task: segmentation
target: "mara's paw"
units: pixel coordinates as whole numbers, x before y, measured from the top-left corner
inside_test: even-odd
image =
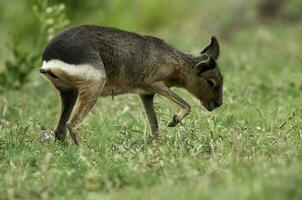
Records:
[[[40,131],[38,137],[39,137],[39,141],[42,142],[54,141],[54,133],[50,131]]]
[[[181,125],[181,121],[179,120],[177,115],[174,115],[172,121],[167,125],[170,127],[175,127],[179,122]]]

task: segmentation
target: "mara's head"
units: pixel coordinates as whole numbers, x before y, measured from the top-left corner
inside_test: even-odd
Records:
[[[222,105],[222,100],[223,92],[222,94],[223,86],[223,78],[221,73],[218,67],[217,60],[219,56],[219,45],[217,39],[214,37],[212,37],[211,42],[208,46],[203,49],[201,53],[201,61],[193,66],[194,70],[192,75],[187,85],[188,89],[194,96],[198,98],[204,107],[209,111],[211,111],[218,107]]]

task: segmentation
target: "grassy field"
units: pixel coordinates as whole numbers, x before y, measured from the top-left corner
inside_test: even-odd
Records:
[[[9,91],[0,97],[0,199],[157,199],[302,199],[302,76],[302,25],[271,24],[253,26],[238,32],[228,41],[222,41],[222,51],[219,63],[225,77],[224,104],[221,108],[210,113],[201,107],[200,103],[185,91],[176,89],[178,93],[192,105],[193,112],[177,128],[170,128],[166,125],[179,108],[165,99],[157,96],[155,105],[161,128],[161,135],[157,142],[149,144],[147,140],[149,129],[140,100],[136,95],[119,96],[114,99],[108,98],[100,99],[93,111],[80,127],[84,144],[83,149],[78,149],[70,142],[66,147],[54,142],[41,142],[39,138],[42,132],[52,130],[58,114],[59,106],[59,97],[53,88],[36,71],[32,73],[30,82],[20,91]],[[180,38],[170,33],[173,38],[165,38],[171,42],[177,43],[179,48],[183,48]],[[202,47],[192,46],[194,50]]]

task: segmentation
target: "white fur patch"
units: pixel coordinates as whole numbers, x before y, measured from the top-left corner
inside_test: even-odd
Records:
[[[63,90],[68,90],[72,88],[72,86],[68,83],[64,81],[63,80],[58,78],[54,78],[51,76],[47,74],[44,74],[45,77],[50,81],[57,87]]]
[[[48,69],[51,71],[57,69],[61,70],[72,76],[76,76],[81,77],[84,79],[90,79],[99,80],[105,77],[105,72],[101,70],[96,69],[95,67],[89,64],[82,64],[80,65],[70,64],[63,62],[64,61],[53,59],[55,60],[43,61],[43,65],[42,68],[44,69]]]

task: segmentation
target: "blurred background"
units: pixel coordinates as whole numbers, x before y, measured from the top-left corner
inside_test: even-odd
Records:
[[[12,0],[0,0],[0,187],[0,199],[142,199],[143,195],[149,195],[154,199],[237,199],[302,199],[302,144],[302,65],[302,0],[84,0]],[[212,35],[216,35],[222,48],[218,63],[224,76],[224,105],[213,112],[204,111],[198,100],[181,89],[173,89],[192,106],[192,112],[180,125],[173,129],[166,126],[179,107],[160,97],[155,97],[155,110],[158,115],[161,133],[158,147],[147,143],[149,128],[138,95],[128,95],[118,96],[114,100],[110,97],[99,100],[92,113],[81,125],[81,133],[85,147],[80,152],[73,144],[62,148],[62,144],[50,142],[40,143],[41,134],[53,130],[59,110],[59,95],[37,70],[42,65],[41,56],[43,50],[51,38],[65,28],[81,24],[95,24],[115,27],[144,34],[150,34],[162,38],[180,50],[197,55],[209,42]]]
[[[27,82],[29,73],[41,65],[40,57],[42,51],[49,39],[64,28],[72,25],[87,24],[95,24],[115,27],[144,34],[152,34],[163,38],[182,50],[198,53],[209,40],[211,35],[215,35],[222,41],[222,53],[230,63],[226,64],[235,65],[240,61],[241,57],[245,58],[249,55],[257,53],[257,59],[261,59],[261,45],[269,45],[273,48],[280,48],[280,56],[285,56],[281,50],[285,48],[296,56],[300,56],[296,48],[295,44],[287,45],[286,41],[301,36],[302,1],[298,0],[194,0],[183,1],[179,0],[133,0],[129,1],[117,0],[91,0],[87,1],[73,0],[31,0],[23,1],[19,0],[13,2],[0,0],[0,84],[1,90],[15,89]],[[232,48],[240,46],[242,55],[227,55],[228,45]],[[276,44],[273,39],[285,40]]]

